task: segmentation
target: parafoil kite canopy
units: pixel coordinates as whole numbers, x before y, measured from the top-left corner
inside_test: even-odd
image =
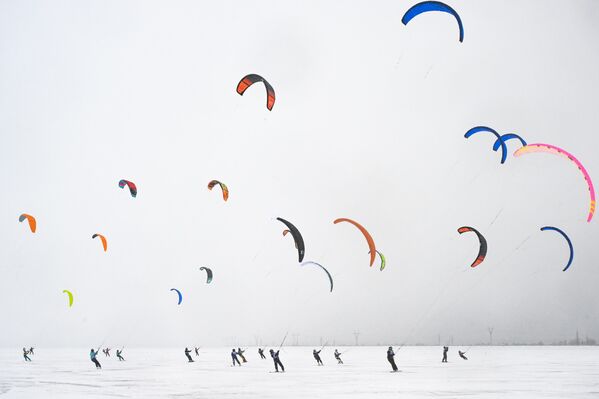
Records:
[[[211,283],[213,277],[213,273],[211,269],[206,267],[200,267],[200,270],[205,270],[207,274],[207,279],[206,283],[208,284]]]
[[[102,245],[105,253],[107,250],[107,241],[105,237],[102,235],[97,233],[92,235],[92,239],[94,239],[97,237],[99,237],[102,243]]]
[[[294,239],[296,247],[298,252],[298,257],[300,264],[303,260],[305,252],[305,248],[303,238],[301,234],[297,228],[293,224],[286,220],[279,217],[277,217],[277,220],[285,224],[289,230],[291,234]]]
[[[177,293],[178,297],[178,303],[176,304],[180,305],[182,301],[182,294],[179,290],[175,288],[171,288],[170,291],[175,291]]]
[[[27,220],[31,231],[33,233],[37,232],[36,231],[36,225],[37,225],[35,217],[32,216],[24,213],[19,216],[19,222],[24,222],[22,221]]]
[[[131,196],[135,198],[137,194],[137,190],[136,185],[132,182],[127,180],[121,179],[119,182],[119,186],[122,190],[126,185],[129,188]]]
[[[320,264],[316,262],[311,261],[307,261],[302,263],[301,262],[300,266],[313,265],[319,267],[325,272],[328,277],[330,285],[330,292],[334,291],[333,290],[333,280],[330,274],[327,269]]]
[[[369,248],[370,260],[370,265],[372,268],[376,255],[376,249],[375,244],[371,235],[362,225],[355,221],[350,219],[344,218],[340,218],[333,221],[334,225],[341,222],[347,222],[353,225],[359,229],[364,236],[367,242]]]
[[[211,191],[212,191],[213,187],[218,184],[220,187],[222,191],[223,200],[227,202],[229,195],[229,191],[226,185],[223,183],[217,180],[211,180],[208,184],[207,188]]]
[[[459,29],[459,41],[463,43],[464,35],[464,30],[462,22],[460,17],[456,11],[453,8],[446,4],[438,1],[424,1],[413,6],[406,12],[402,18],[402,23],[406,25],[416,16],[426,12],[437,11],[445,12],[451,14],[456,19]]]
[[[591,221],[595,212],[596,204],[594,185],[586,169],[582,164],[575,156],[563,149],[549,144],[537,143],[529,144],[520,148],[513,154],[517,157],[524,154],[539,152],[552,153],[552,154],[564,156],[574,163],[581,172],[584,178],[587,183],[590,197],[589,210],[587,218],[587,222]]]
[[[474,232],[477,236],[479,240],[479,251],[477,257],[471,265],[472,269],[483,262],[486,256],[487,252],[487,242],[483,235],[473,228],[468,226],[465,226],[458,228],[458,234],[462,234],[466,232]]]
[[[562,271],[566,271],[571,265],[573,261],[574,252],[572,243],[570,239],[566,233],[560,229],[556,227],[550,226],[545,226],[540,229],[541,231],[552,230],[558,232],[566,241],[569,247],[569,258],[567,263],[565,267]]]
[[[63,290],[63,293],[67,294],[68,298],[69,307],[72,307],[73,303],[73,294],[68,290]]]
[[[248,74],[240,80],[237,86],[236,90],[238,94],[243,95],[247,88],[257,82],[263,82],[265,86],[267,95],[267,108],[270,112],[274,106],[275,100],[275,93],[273,88],[264,78],[259,75],[255,74]]]

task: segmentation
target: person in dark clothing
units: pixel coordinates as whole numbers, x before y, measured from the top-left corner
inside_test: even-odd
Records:
[[[394,358],[395,354],[392,347],[390,346],[387,351],[387,359],[388,361],[391,365],[394,372],[397,372],[398,370]]]
[[[117,349],[116,354],[119,361],[124,361],[126,360],[122,357],[122,353],[123,349],[119,350],[120,349]]]
[[[102,368],[101,365],[97,359],[97,356],[99,352],[100,348],[94,351],[93,347],[90,351],[90,359],[95,365],[96,369],[100,369]]]
[[[258,352],[261,358],[262,359],[266,359],[265,355],[264,354],[264,349],[260,348],[258,348]]]
[[[247,361],[243,354],[245,351],[240,348],[238,348],[237,353],[241,358],[243,363],[246,363]]]
[[[465,360],[469,360],[468,359],[465,355],[465,352],[459,351],[458,349],[458,353],[461,358]]]
[[[279,372],[279,366],[281,367],[281,371],[284,372],[285,371],[284,367],[279,358],[279,354],[280,350],[277,350],[276,352],[272,349],[270,349],[270,354],[273,359],[275,367],[276,372]]]
[[[443,349],[443,355],[442,362],[447,362],[447,357],[448,349],[450,349],[446,346],[444,346]]]
[[[237,365],[241,366],[241,365],[237,357],[237,351],[236,353],[235,349],[232,349],[231,355],[232,359],[233,367],[237,362]]]
[[[30,347],[29,352],[29,354],[34,355],[34,347]]]
[[[195,355],[198,356],[199,356],[199,348],[197,347],[193,348],[195,349]]]
[[[317,362],[318,367],[323,365],[323,363],[319,355],[322,350],[322,349],[317,351],[317,350],[314,349],[313,351],[313,355]]]
[[[30,352],[25,348],[23,348],[23,352],[24,360],[27,361],[31,361],[31,360],[28,356],[28,355]]]
[[[191,350],[186,347],[184,353],[185,351],[185,354],[188,360],[188,362],[194,362],[194,361],[191,357],[191,355],[190,357]]]
[[[336,348],[334,354],[336,360],[338,361],[338,364],[343,364],[343,362],[341,358],[340,357],[341,354]]]
[[[110,348],[107,348],[105,349],[104,350],[105,357],[110,357]]]

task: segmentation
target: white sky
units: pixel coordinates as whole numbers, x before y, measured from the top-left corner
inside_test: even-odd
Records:
[[[518,132],[530,143],[549,142],[576,154],[593,177],[599,176],[596,127],[599,123],[599,1],[451,1],[464,22],[465,40],[459,44],[456,20],[444,13],[421,14],[404,27],[400,19],[413,1],[251,1],[18,1],[0,2],[0,242],[0,295],[1,345],[180,345],[279,342],[288,330],[307,345],[322,339],[351,344],[358,329],[363,343],[437,342],[437,335],[458,342],[487,342],[487,326],[495,327],[495,341],[550,341],[573,337],[577,328],[584,335],[599,337],[597,286],[597,220],[587,224],[588,190],[580,172],[565,159],[543,153],[514,159],[515,141],[505,165],[492,150],[493,136],[481,134],[465,140],[463,134],[474,125],[488,125],[503,133]],[[336,288],[329,294],[327,277],[318,268],[300,268],[291,237],[282,237],[277,215],[293,222],[304,235],[307,259],[321,263],[332,273]],[[368,267],[367,245],[358,231],[348,224],[331,224],[338,217],[354,218],[368,228],[387,260],[386,271]],[[242,98],[234,92],[237,81],[247,73],[259,73],[272,83],[278,98],[272,113],[266,110],[263,86],[251,87]],[[488,259],[474,270],[468,267],[479,249],[475,236],[456,232],[462,224],[477,227],[489,240]],[[567,244],[555,233],[538,231],[544,225],[560,226],[572,237],[575,249],[574,264],[566,273],[561,271],[568,257]],[[223,180],[230,188],[230,200],[224,204],[219,192],[205,189],[209,179]],[[38,232],[33,235],[16,219],[23,211],[37,216]],[[135,199],[116,185],[121,177],[136,182],[139,192]],[[200,265],[213,268],[215,281],[207,286]],[[104,254],[93,233],[106,235],[110,249]],[[75,304],[69,310],[63,288],[75,293]],[[173,286],[183,291],[183,303],[177,307]]]

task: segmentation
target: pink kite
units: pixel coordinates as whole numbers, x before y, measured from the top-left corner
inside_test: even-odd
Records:
[[[585,168],[578,159],[568,152],[558,147],[547,144],[535,143],[537,144],[529,144],[520,148],[514,152],[514,156],[518,156],[529,153],[538,152],[546,152],[564,156],[574,162],[583,175],[588,185],[590,196],[590,210],[587,219],[587,223],[592,220],[595,210],[596,204],[594,187],[591,179]]]

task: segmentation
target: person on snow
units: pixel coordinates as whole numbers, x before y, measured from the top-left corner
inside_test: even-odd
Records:
[[[392,347],[390,346],[387,351],[387,359],[388,361],[391,365],[394,372],[397,372],[398,370],[394,358],[395,354]]]
[[[236,349],[232,349],[231,355],[232,359],[233,367],[237,362],[237,365],[241,366],[241,365],[237,357],[238,353],[234,350]]]
[[[322,359],[321,361],[320,355],[319,355],[322,350],[322,349],[317,351],[315,348],[313,351],[313,356],[317,362],[318,367],[323,365]]]
[[[190,355],[191,351],[191,350],[186,347],[184,352],[188,360],[188,362],[194,362],[194,361],[191,357]]]
[[[284,372],[285,371],[284,367],[279,358],[279,354],[280,350],[277,350],[276,352],[272,349],[270,349],[270,354],[273,359],[275,367],[275,372],[279,372],[279,366],[281,367],[281,371]]]
[[[343,362],[341,358],[340,357],[341,354],[336,348],[334,354],[336,360],[338,361],[338,364],[343,364]]]

